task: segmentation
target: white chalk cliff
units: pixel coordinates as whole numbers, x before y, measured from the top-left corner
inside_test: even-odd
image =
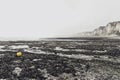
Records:
[[[98,28],[90,32],[87,32],[79,33],[75,35],[76,37],[79,36],[120,36],[120,21],[115,21],[117,22],[111,22],[109,23],[105,26],[101,26]]]

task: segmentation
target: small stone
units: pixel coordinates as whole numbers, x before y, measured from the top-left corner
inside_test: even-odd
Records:
[[[17,67],[16,67],[14,71],[13,69],[13,74],[17,74],[17,76],[20,76],[20,74],[22,70],[21,68]]]
[[[0,54],[0,58],[4,57],[5,54]]]
[[[33,59],[33,61],[38,61],[42,59],[40,59]]]
[[[32,69],[36,67],[34,66],[29,67]]]
[[[12,62],[16,63],[21,63],[23,61],[19,60],[16,60]]]

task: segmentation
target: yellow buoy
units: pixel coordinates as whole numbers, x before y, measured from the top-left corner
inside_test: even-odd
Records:
[[[16,55],[17,57],[21,57],[22,56],[22,52],[17,52]]]

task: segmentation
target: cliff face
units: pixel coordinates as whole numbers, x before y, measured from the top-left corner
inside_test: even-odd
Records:
[[[120,21],[115,21],[117,22],[111,22],[109,23],[105,26],[101,26],[98,28],[90,32],[88,32],[80,33],[80,36],[120,36]]]
[[[94,30],[91,35],[95,36],[104,35],[106,30],[105,31],[105,26],[100,26],[100,27]]]
[[[120,35],[120,21],[116,22],[114,22],[107,24],[106,28],[105,26],[106,34],[107,35],[113,34]]]

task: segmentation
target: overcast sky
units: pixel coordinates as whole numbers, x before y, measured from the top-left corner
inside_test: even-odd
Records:
[[[64,35],[68,35],[86,31],[90,31],[100,26],[101,25],[105,25],[109,22],[114,21],[120,21],[120,0],[0,0],[0,37],[11,38],[11,37],[22,38],[31,38],[50,37],[56,37]]]

